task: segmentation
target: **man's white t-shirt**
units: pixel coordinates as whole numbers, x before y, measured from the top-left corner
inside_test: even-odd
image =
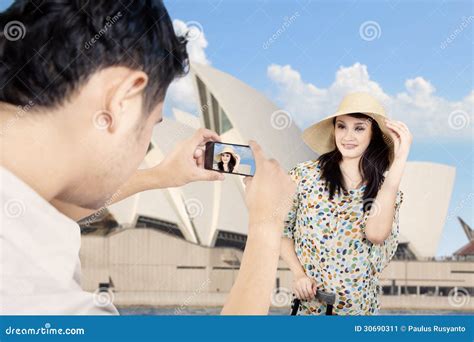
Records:
[[[79,224],[61,213],[23,181],[6,169],[0,166],[0,270],[0,315],[84,315],[119,314],[112,303],[106,305],[93,294],[82,290],[80,285],[81,269],[79,254],[81,240]]]

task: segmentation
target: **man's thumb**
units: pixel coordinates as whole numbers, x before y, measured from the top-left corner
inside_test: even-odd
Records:
[[[216,171],[207,170],[203,169],[200,169],[199,172],[198,176],[199,180],[208,181],[224,180],[224,176],[223,174]]]

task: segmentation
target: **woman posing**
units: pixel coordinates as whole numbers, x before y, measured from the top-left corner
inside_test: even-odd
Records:
[[[399,208],[402,202],[402,193],[398,190],[412,141],[411,133],[404,123],[387,119],[383,107],[367,93],[354,93],[346,96],[341,103],[337,112],[307,129],[303,134],[304,141],[316,152],[320,154],[319,159],[301,163],[289,172],[297,184],[297,191],[292,208],[286,221],[281,250],[282,257],[288,264],[294,275],[293,293],[301,300],[297,315],[322,314],[326,312],[326,305],[315,297],[318,290],[335,294],[334,315],[374,315],[379,311],[378,292],[378,277],[393,256],[397,248],[399,231],[398,224]]]
[[[240,156],[231,147],[227,146],[220,153],[216,155],[215,160],[217,162],[217,166],[219,170],[231,173],[238,173],[238,168],[240,164]]]

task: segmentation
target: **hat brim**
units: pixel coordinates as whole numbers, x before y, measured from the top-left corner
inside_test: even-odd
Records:
[[[214,159],[216,162],[220,162],[222,161],[221,159],[221,155],[224,153],[228,153],[230,154],[237,160],[236,154],[237,155],[235,152],[223,151],[221,152],[217,155],[216,155]]]
[[[343,115],[351,114],[353,113],[338,112],[314,124],[303,131],[302,138],[305,143],[314,151],[320,155],[330,152],[336,149],[334,131],[334,126],[333,121],[335,117]],[[386,116],[377,113],[359,112],[368,116],[377,122],[384,136],[384,139],[389,148],[389,155],[390,165],[393,161],[394,153],[394,144],[388,129],[385,123]]]

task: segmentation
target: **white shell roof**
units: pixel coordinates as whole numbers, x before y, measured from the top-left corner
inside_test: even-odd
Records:
[[[202,182],[192,183],[180,188],[146,191],[111,206],[109,210],[121,224],[133,226],[139,214],[176,223],[187,240],[207,246],[213,246],[217,230],[222,230],[246,234],[248,217],[244,199],[244,190],[241,176],[227,175],[224,182]],[[260,143],[267,155],[277,159],[286,170],[300,162],[317,157],[302,141],[300,129],[293,122],[282,129],[276,129],[272,123],[272,114],[278,111],[277,107],[259,92],[233,77],[211,67],[193,64],[191,69],[205,84],[227,114],[233,128],[222,135],[224,142],[246,144],[249,139],[255,139]],[[455,168],[445,165],[421,162],[409,162],[400,188],[404,193],[404,200],[400,213],[400,242],[408,242],[414,253],[419,257],[431,257],[435,255],[448,210],[455,174]],[[148,167],[158,164],[177,142],[191,136],[203,120],[181,110],[173,109],[175,119],[165,118],[164,122],[155,128],[152,139],[154,148],[147,155],[141,167]]]

